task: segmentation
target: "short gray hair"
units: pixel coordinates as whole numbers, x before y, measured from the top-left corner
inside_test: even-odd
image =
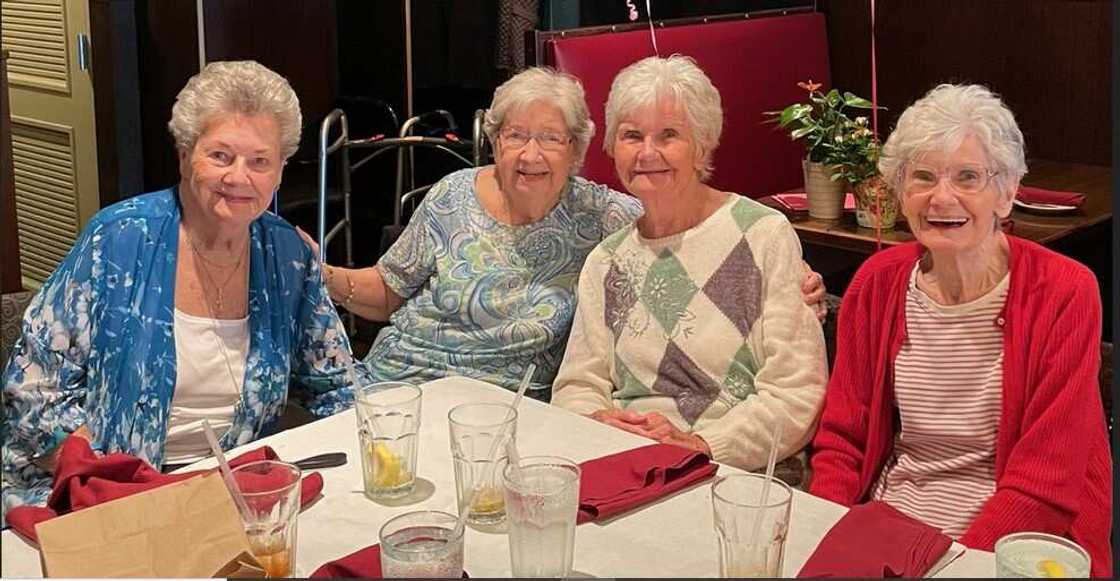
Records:
[[[998,173],[996,181],[1004,192],[1027,173],[1024,139],[1013,114],[999,98],[984,86],[941,84],[932,89],[902,113],[895,128],[884,145],[878,167],[885,180],[900,194],[904,165],[922,155],[935,150],[952,151],[969,135],[975,136],[980,142]]]
[[[255,61],[219,61],[207,64],[202,71],[190,78],[185,86],[176,97],[168,127],[174,139],[176,147],[188,151],[192,149],[209,119],[216,114],[229,113],[246,115],[271,114],[278,124],[282,155],[285,160],[295,153],[299,145],[302,121],[298,97],[285,78]]]
[[[577,172],[582,165],[591,140],[595,132],[595,123],[591,120],[582,85],[576,77],[548,67],[533,67],[516,74],[496,89],[490,106],[485,115],[483,128],[491,143],[495,143],[506,118],[510,113],[536,102],[540,102],[555,106],[560,110],[564,118],[575,148],[575,153],[572,173]]]
[[[719,143],[723,124],[723,114],[720,94],[709,78],[691,57],[675,54],[667,58],[648,57],[623,69],[613,80],[606,106],[606,130],[603,143],[605,152],[611,154],[618,126],[624,118],[641,108],[656,105],[659,99],[667,97],[682,107],[696,143],[703,155],[704,165],[700,172],[700,179],[705,182],[713,172],[712,156]]]

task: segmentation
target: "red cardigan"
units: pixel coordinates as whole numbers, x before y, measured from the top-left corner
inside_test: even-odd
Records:
[[[1015,531],[1038,531],[1070,537],[1090,552],[1092,576],[1111,576],[1112,462],[1099,389],[1101,306],[1096,278],[1085,266],[1031,242],[1008,235],[1010,282],[1005,307],[993,323],[1004,330],[1003,397],[995,455],[996,490],[959,542],[971,547],[990,551],[1001,536]],[[839,312],[836,361],[827,389],[824,411],[813,444],[811,493],[848,506],[865,500],[891,453],[898,420],[893,391],[894,361],[906,336],[905,301],[911,270],[924,251],[915,241],[874,254],[859,269],[846,291]]]

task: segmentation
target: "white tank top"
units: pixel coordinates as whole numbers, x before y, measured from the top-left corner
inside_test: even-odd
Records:
[[[211,452],[202,427],[202,420],[207,419],[219,438],[230,428],[244,379],[246,358],[249,345],[249,330],[248,317],[231,320],[212,319],[190,315],[175,308],[174,323],[177,373],[169,420],[164,456],[164,464],[190,463],[209,456]]]

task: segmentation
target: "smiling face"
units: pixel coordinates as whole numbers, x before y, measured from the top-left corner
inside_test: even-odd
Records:
[[[934,252],[960,252],[976,248],[993,237],[997,229],[998,219],[1008,216],[1011,211],[1013,194],[1000,191],[1000,180],[994,177],[989,179],[983,172],[992,171],[991,163],[980,141],[969,134],[956,149],[950,152],[930,151],[907,163],[901,184],[902,210],[908,221],[911,230],[920,243]],[[964,184],[973,179],[988,182],[979,192],[963,193],[952,182]],[[923,181],[927,184],[936,181],[932,188],[924,192],[916,191],[924,188],[913,184]],[[1015,182],[1006,192],[1014,192],[1018,188]]]
[[[283,165],[279,127],[271,114],[261,114],[248,116],[237,114],[219,114],[212,117],[190,151],[180,150],[181,193],[184,204],[192,204],[208,222],[223,224],[227,226],[247,225],[258,217],[267,209],[280,182]]]
[[[495,175],[502,191],[515,198],[524,197],[558,199],[571,173],[575,157],[575,145],[571,138],[564,116],[558,107],[542,101],[536,101],[507,113],[495,144]]]
[[[703,155],[696,143],[682,107],[670,100],[662,99],[656,105],[642,107],[622,119],[617,128],[611,151],[617,173],[626,190],[645,202],[667,195],[676,195],[700,184],[700,173],[704,165]]]

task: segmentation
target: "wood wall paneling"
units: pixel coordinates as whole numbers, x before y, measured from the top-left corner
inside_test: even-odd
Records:
[[[96,126],[100,206],[104,207],[122,199],[144,192],[143,171],[143,156],[138,69],[136,12],[135,0],[89,0],[91,40],[95,48],[92,52],[92,73]]]
[[[197,10],[195,0],[136,0],[136,12],[141,131],[141,141],[144,154],[143,191],[162,189],[178,182],[179,172],[174,143],[167,128],[174,99],[190,77],[199,71],[197,25]]]
[[[223,60],[254,60],[284,76],[299,96],[305,131],[317,132],[319,122],[331,110],[337,90],[336,69],[336,8],[333,0],[320,0],[309,2],[302,0],[204,0],[203,4],[206,56],[208,62]]]
[[[1108,0],[986,0],[982,2],[962,2],[947,0],[907,0],[903,2],[877,2],[876,11],[879,102],[890,109],[880,116],[880,134],[887,136],[901,110],[940,82],[983,83],[1001,95],[1015,114],[1026,139],[1029,157],[1109,166],[1112,149],[1111,71],[1112,5]],[[819,0],[819,9],[827,15],[833,85],[870,97],[870,14],[867,0]]]

